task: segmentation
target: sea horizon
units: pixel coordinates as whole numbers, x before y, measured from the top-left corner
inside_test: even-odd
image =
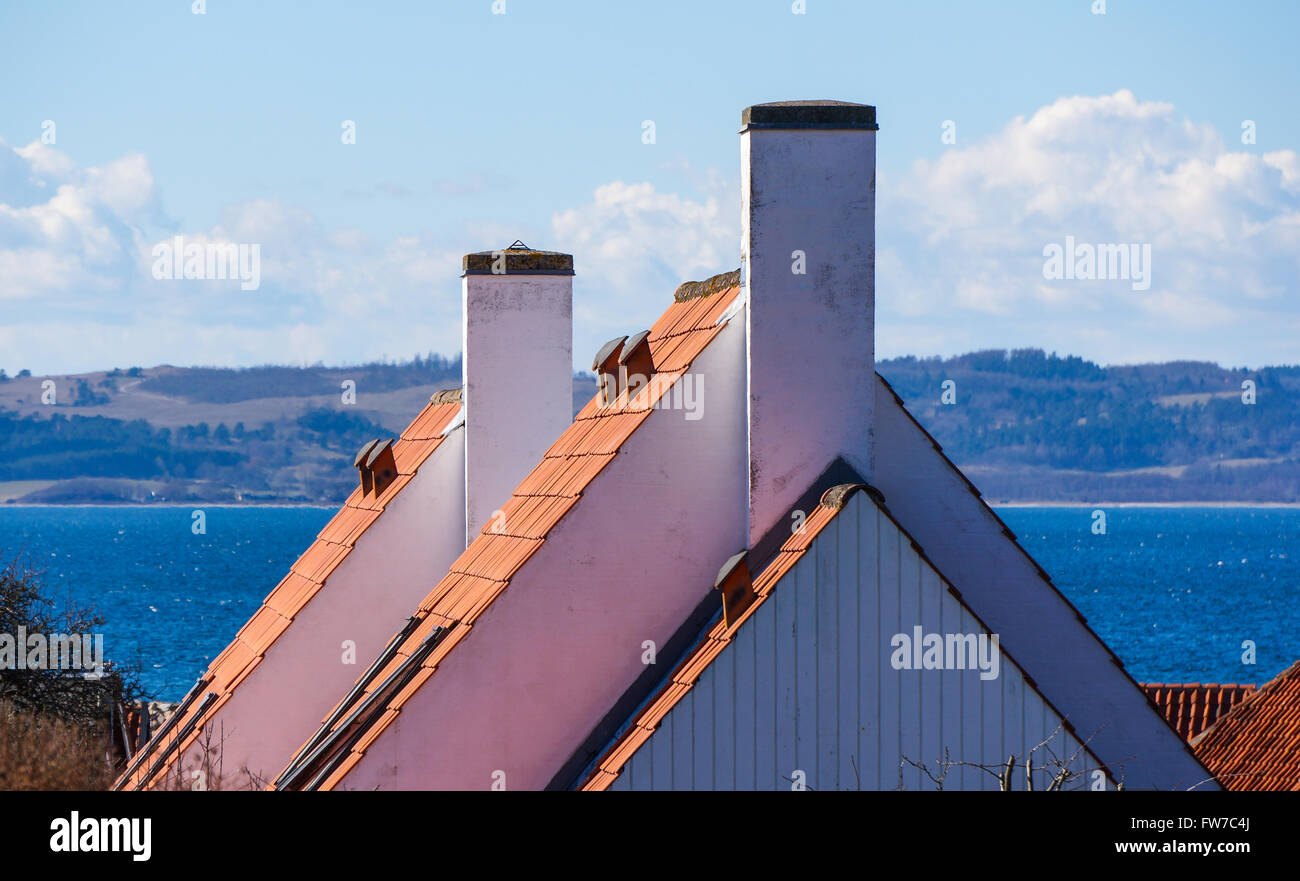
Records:
[[[1037,504],[992,506],[1022,544],[1139,681],[1264,682],[1300,657],[1300,635],[1288,631],[1281,611],[1298,594],[1292,561],[1300,556],[1300,512],[1294,504]],[[103,615],[108,657],[137,668],[154,699],[177,700],[253,614],[333,514],[333,506],[261,504],[162,505],[0,505],[0,554],[7,561],[21,554],[26,564],[42,570],[47,596],[61,602],[93,607]],[[1241,643],[1249,638],[1258,646],[1258,664],[1241,664]],[[204,533],[193,534],[190,510],[205,509]],[[1094,533],[1096,509],[1106,511],[1105,534]]]

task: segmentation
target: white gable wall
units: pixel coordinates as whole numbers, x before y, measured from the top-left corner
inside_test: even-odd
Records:
[[[583,496],[472,627],[341,782],[341,789],[490,789],[501,770],[507,790],[543,789],[643,671],[644,641],[662,647],[709,592],[721,564],[746,545],[745,388],[745,322],[741,314],[731,320],[692,365],[691,373],[703,378],[702,419],[688,420],[680,409],[653,412],[583,492]]]
[[[1044,741],[1081,776],[1066,788],[1089,787],[1098,766],[1063,727],[1059,716],[1037,695],[1004,653],[995,679],[982,680],[978,670],[895,670],[891,665],[891,639],[920,625],[925,633],[986,633],[948,589],[938,574],[866,495],[859,492],[816,538],[812,546],[663,721],[654,736],[635,753],[611,787],[615,789],[791,789],[800,776],[809,789],[932,789],[936,786],[903,759],[925,762],[936,775],[946,748],[950,760],[998,767],[1012,754],[1020,759]],[[997,780],[975,767],[952,767],[944,789],[997,789]],[[1035,763],[1051,761],[1046,746],[1037,752]],[[1034,786],[1044,788],[1050,779],[1038,772]],[[1014,787],[1024,787],[1023,771],[1017,771]]]
[[[1044,695],[1067,715],[1082,737],[1090,738],[1090,748],[1131,788],[1188,788],[1210,777],[1184,743],[1149,704],[1142,692],[1115,662],[1104,644],[1078,620],[1074,610],[1040,575],[1028,556],[1003,534],[1001,524],[905,412],[883,381],[876,377],[877,393],[875,412],[875,472],[872,482],[884,495],[887,506],[988,625],[1001,635],[1002,643],[1033,676]]]
[[[372,661],[464,548],[464,430],[457,430],[448,435],[360,538],[344,559],[204,729],[221,748],[210,764],[220,763],[227,788],[249,783],[245,770],[270,783]],[[183,769],[195,768],[203,761],[204,736],[183,754]],[[343,663],[345,639],[355,643],[355,664]]]

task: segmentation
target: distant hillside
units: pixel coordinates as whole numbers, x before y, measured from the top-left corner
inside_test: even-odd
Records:
[[[104,502],[222,502],[339,503],[353,486],[352,455],[367,439],[398,434],[437,390],[460,384],[460,359],[430,356],[395,364],[369,364],[350,367],[134,368],[74,376],[0,378],[0,502],[49,503]],[[910,357],[881,361],[878,368],[918,418],[992,501],[1300,501],[1300,367],[1272,367],[1249,371],[1195,362],[1109,367],[1035,350],[989,350],[946,359]],[[575,376],[574,412],[595,392],[591,375]],[[1243,404],[1241,385],[1253,381],[1256,404]],[[46,380],[54,381],[55,403],[41,402]],[[941,403],[949,380],[955,403]]]
[[[1230,369],[1203,362],[1176,362],[1103,368],[1079,357],[1060,357],[1033,349],[980,351],[948,359],[904,357],[880,362],[877,367],[912,411],[990,499],[1034,501],[1300,501],[1300,366]],[[955,404],[942,403],[945,380],[954,382]],[[1243,382],[1253,382],[1255,404],[1243,403]]]
[[[351,367],[137,368],[71,376],[0,376],[0,503],[228,502],[336,504],[346,497],[357,477],[350,466],[356,450],[368,439],[398,435],[438,390],[460,385],[461,360],[431,356],[397,364],[368,364]],[[585,403],[594,391],[594,379],[576,377],[574,399]],[[47,381],[53,381],[54,403],[42,403]]]

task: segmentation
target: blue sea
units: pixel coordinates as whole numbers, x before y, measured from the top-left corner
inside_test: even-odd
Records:
[[[1300,656],[1300,508],[1110,508],[1104,536],[1092,533],[1091,508],[1004,508],[998,513],[1139,681],[1265,682]],[[0,507],[0,560],[19,554],[43,572],[48,594],[60,602],[94,606],[103,617],[106,655],[139,669],[144,686],[158,699],[178,700],[251,615],[333,513],[332,508],[206,507],[206,534],[192,533],[191,507]],[[1255,665],[1242,664],[1242,642],[1251,639],[1258,646]]]

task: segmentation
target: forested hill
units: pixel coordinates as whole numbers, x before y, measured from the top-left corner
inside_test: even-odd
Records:
[[[1230,370],[1202,361],[1103,367],[1086,360],[1030,350],[984,350],[946,359],[905,357],[880,362],[877,367],[914,414],[989,497],[1021,500],[1300,501],[1300,365]]]
[[[354,482],[352,453],[371,437],[397,435],[436,390],[459,384],[460,361],[432,355],[410,361],[348,367],[128,368],[74,376],[0,375],[0,502],[340,502]],[[1038,350],[989,350],[946,359],[905,357],[881,361],[877,367],[923,424],[992,501],[1300,501],[1300,366],[1229,370],[1202,361],[1103,367],[1077,357],[1061,357]],[[595,391],[590,375],[574,377],[575,409]]]

